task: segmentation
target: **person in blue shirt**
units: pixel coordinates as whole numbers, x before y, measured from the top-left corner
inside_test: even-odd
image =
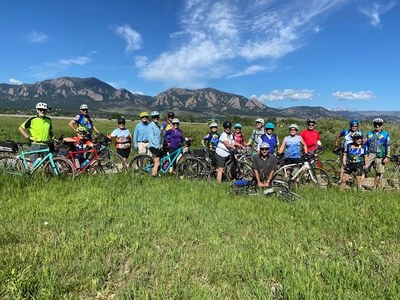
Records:
[[[149,124],[148,119],[150,114],[146,111],[139,113],[139,116],[141,120],[135,127],[133,134],[133,144],[135,151],[139,154],[146,154],[150,155],[150,152],[148,148],[148,144],[149,136],[148,138]]]
[[[365,142],[369,149],[368,162],[368,168],[374,161],[375,175],[374,184],[375,190],[380,183],[383,174],[385,170],[384,165],[389,162],[390,154],[390,136],[388,132],[381,130],[384,122],[381,118],[374,118],[373,123],[374,129],[368,132],[366,138],[366,142]]]
[[[265,133],[257,138],[257,143],[255,144],[260,145],[264,142],[269,144],[269,152],[273,154],[279,149],[279,140],[277,136],[274,132],[275,126],[273,123],[269,123],[265,124]],[[259,152],[259,150],[257,147],[256,151]]]
[[[152,176],[154,177],[157,175],[159,166],[160,166],[161,148],[161,131],[158,125],[158,122],[160,118],[160,115],[158,111],[153,111],[151,114],[152,121],[150,122],[148,130],[148,148],[152,154],[153,155],[154,165],[152,169]]]
[[[91,139],[93,131],[97,133],[98,134],[100,133],[97,129],[93,124],[93,122],[90,117],[88,113],[88,105],[83,103],[80,107],[80,114],[77,114],[68,124],[71,129],[75,132],[78,127],[81,126],[86,128],[88,132],[88,138]]]

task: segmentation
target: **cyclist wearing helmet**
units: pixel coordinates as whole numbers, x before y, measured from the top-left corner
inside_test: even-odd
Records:
[[[389,162],[390,152],[390,136],[388,132],[382,130],[383,122],[382,118],[375,118],[373,122],[374,129],[368,132],[366,139],[366,144],[369,148],[368,163],[368,167],[373,161],[375,164],[375,174],[374,187],[377,188],[380,183],[381,177],[384,172],[384,165]]]
[[[358,120],[354,119],[349,122],[349,129],[345,129],[341,131],[338,135],[336,135],[334,148],[333,151],[334,153],[343,155],[342,154],[346,149],[349,144],[353,143],[352,133],[359,131],[363,136],[363,132],[364,131],[360,130],[360,123]],[[339,182],[342,182],[342,178],[344,173],[344,165],[342,164],[340,172]],[[341,148],[338,147],[339,143],[339,139],[343,138],[343,140]],[[343,157],[342,156],[341,161],[342,162],[343,161]]]
[[[152,121],[150,122],[148,130],[148,147],[153,156],[154,161],[154,165],[152,171],[152,175],[154,178],[157,174],[160,163],[161,151],[161,136],[160,138],[161,132],[158,123],[160,116],[159,112],[154,110],[151,114]]]
[[[247,144],[244,138],[242,131],[242,125],[239,123],[235,123],[234,126],[234,138],[235,142],[241,146],[242,148],[247,147]]]
[[[88,105],[84,104],[83,103],[80,107],[80,114],[77,114],[68,124],[70,128],[74,131],[75,131],[78,126],[82,126],[86,128],[88,132],[88,137],[91,139],[92,132],[94,131],[98,134],[100,133],[94,125],[88,113]]]
[[[367,169],[368,161],[368,149],[366,145],[363,145],[363,134],[359,131],[355,131],[352,135],[353,142],[347,145],[345,151],[343,152],[342,163],[344,167],[344,174],[339,187],[344,188],[349,177],[353,173],[355,173],[356,177],[357,188],[362,190],[362,186],[364,177],[364,173]]]
[[[177,118],[173,118],[175,119],[172,119],[172,126],[174,126],[170,129],[165,131],[164,137],[164,141],[166,142],[168,151],[170,154],[177,150],[178,148],[182,147],[184,140],[184,135],[182,129],[179,128],[180,122],[181,121]],[[173,160],[175,156],[171,156],[171,160]],[[176,162],[175,160],[174,165]]]
[[[167,121],[162,123],[161,127],[161,131],[166,131],[172,129],[173,127],[172,121],[175,117],[175,116],[174,112],[168,112],[167,117],[168,117]]]
[[[94,146],[93,142],[89,139],[89,135],[87,130],[86,127],[80,126],[78,126],[76,130],[76,136],[72,137],[67,137],[62,140],[66,143],[69,143],[72,151],[86,150],[91,148]],[[74,155],[74,158],[77,162],[77,166],[80,166],[88,157],[89,153],[80,153]]]
[[[259,146],[259,153],[254,156],[252,166],[257,183],[258,187],[269,187],[271,181],[274,174],[277,169],[277,159],[273,153],[270,153],[270,145],[266,142],[262,142]]]
[[[139,154],[146,154],[150,155],[151,154],[148,148],[148,144],[149,136],[148,138],[149,130],[149,121],[148,123],[149,113],[146,111],[139,113],[139,116],[141,120],[135,127],[133,135],[133,143],[135,151]]]
[[[305,154],[308,151],[307,146],[301,136],[297,134],[298,132],[298,124],[291,124],[289,127],[289,135],[285,137],[279,150],[279,154],[281,157],[282,153],[285,160],[285,164],[301,163],[301,145],[303,148]]]
[[[268,143],[270,147],[269,150],[269,152],[273,154],[278,150],[279,146],[279,140],[276,134],[273,133],[275,127],[273,123],[269,123],[265,124],[265,133],[258,138],[257,140],[257,144],[259,145],[264,142]],[[257,152],[259,152],[259,149],[256,149]]]
[[[203,138],[201,142],[202,146],[208,149],[209,157],[213,166],[215,167],[216,163],[215,156],[215,151],[217,147],[219,139],[218,126],[219,125],[215,122],[211,122],[209,126],[210,130],[207,134],[203,136]]]
[[[130,153],[132,149],[132,135],[131,135],[129,130],[125,126],[126,122],[125,118],[121,117],[117,120],[118,124],[118,128],[113,131],[108,137],[110,139],[116,138],[116,149],[118,154],[122,156],[126,164]]]
[[[260,118],[259,118],[257,119],[256,120],[256,128],[254,129],[253,130],[250,138],[248,142],[248,145],[251,145],[254,140],[254,149],[256,150],[258,147],[257,143],[258,137],[264,134],[264,123],[265,123],[264,119]]]
[[[52,129],[52,122],[50,118],[46,115],[49,108],[46,103],[40,102],[36,104],[36,116],[28,118],[24,123],[22,123],[18,129],[21,134],[32,143],[30,149],[32,151],[48,148],[46,142],[52,139],[54,136]],[[38,152],[29,155],[33,164],[39,156]]]
[[[227,161],[230,155],[232,150],[236,149],[236,146],[240,146],[239,144],[235,143],[233,134],[231,130],[233,124],[229,121],[226,121],[223,123],[224,131],[220,136],[216,150],[216,156],[215,154],[216,159],[217,173],[217,182],[222,182],[222,176],[226,161]]]
[[[308,152],[313,152],[311,153],[317,154],[318,145],[319,146],[321,146],[320,136],[319,132],[315,129],[316,121],[313,119],[307,119],[307,129],[303,130],[300,134],[300,135],[303,139],[307,147]]]

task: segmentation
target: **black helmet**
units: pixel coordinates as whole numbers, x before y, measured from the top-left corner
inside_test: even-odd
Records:
[[[119,117],[118,120],[118,124],[125,124],[126,122],[125,118],[123,117]]]
[[[225,121],[223,124],[223,128],[231,128],[232,127],[232,123],[229,121]]]
[[[174,118],[175,116],[174,112],[168,112],[167,116],[169,117],[167,118]]]
[[[359,138],[363,139],[363,135],[362,132],[358,131],[356,131],[352,134],[352,138],[353,140],[357,139],[361,139]]]

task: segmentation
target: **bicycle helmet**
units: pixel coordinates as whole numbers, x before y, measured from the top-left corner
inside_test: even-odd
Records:
[[[359,121],[355,119],[354,119],[350,121],[349,124],[350,127],[354,125],[360,126],[359,125]]]
[[[265,142],[262,142],[259,147],[260,149],[267,148],[269,149],[270,147],[269,143]]]
[[[139,116],[141,118],[145,117],[149,117],[149,113],[146,111],[144,111],[140,113]]]
[[[80,134],[86,135],[88,132],[86,127],[82,126],[78,126],[76,129],[77,134],[78,133],[82,133]]]
[[[213,123],[210,123],[209,127],[211,128],[216,127],[218,127],[218,124],[215,122],[211,122]]]
[[[293,128],[297,130],[295,131],[298,131],[298,127],[299,128],[297,124],[290,124],[289,126],[289,130]]]
[[[316,124],[316,123],[315,119],[309,118],[311,119],[307,119],[307,124],[311,124],[310,123]]]
[[[237,128],[241,129],[242,127],[243,126],[239,123],[235,123],[234,126],[235,130]]]
[[[168,112],[167,116],[169,117],[167,118],[174,118],[175,116],[174,112]]]
[[[264,119],[260,118],[259,118],[257,120],[256,118],[256,123],[261,123],[263,126],[265,122]]]
[[[179,122],[181,121],[177,118],[175,118],[172,120],[172,124],[176,123],[177,124],[181,123]]]
[[[265,125],[265,129],[270,129],[274,130],[275,129],[275,125],[272,123],[268,123]]]
[[[383,119],[379,118],[375,118],[373,121],[373,124],[378,124],[382,125],[384,123]]]
[[[362,140],[363,136],[363,135],[360,131],[356,131],[352,134],[352,138],[353,140],[361,138]]]
[[[88,109],[88,105],[87,104],[83,104],[80,106],[80,110]]]
[[[36,104],[36,109],[38,109],[47,110],[48,108],[47,104],[42,102],[40,102]]]
[[[232,127],[232,123],[229,121],[225,121],[223,124],[223,128],[231,128]]]
[[[120,124],[125,124],[126,122],[125,118],[123,117],[119,117],[117,121],[119,125]]]
[[[157,111],[152,111],[151,113],[151,117],[159,117],[160,115],[161,114]]]

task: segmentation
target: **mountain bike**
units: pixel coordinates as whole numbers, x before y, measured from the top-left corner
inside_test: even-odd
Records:
[[[389,187],[396,189],[400,188],[400,178],[399,174],[400,168],[400,157],[397,155],[392,155],[390,158],[391,161],[395,163],[395,165],[387,169],[384,174],[382,180],[383,185]]]
[[[231,188],[231,192],[237,195],[243,194],[254,195],[260,196],[263,195],[269,196],[274,195],[286,202],[293,203],[300,199],[304,198],[296,193],[292,191],[290,185],[286,182],[282,180],[277,179],[273,179],[271,183],[269,188],[258,188],[255,180],[247,181],[249,180],[237,180],[233,182]]]
[[[36,173],[41,169],[43,176],[55,176],[66,177],[74,179],[76,175],[73,165],[69,160],[64,157],[54,155],[55,149],[60,141],[53,140],[45,143],[48,147],[38,150],[25,150],[23,147],[30,144],[26,143],[16,143],[20,149],[19,155],[13,156],[4,156],[0,157],[0,168],[4,173],[18,175],[32,175]],[[32,163],[29,158],[30,154],[39,154],[39,158]]]
[[[320,168],[313,166],[316,155],[312,154],[306,154],[302,157],[304,161],[298,164],[284,164],[276,171],[274,175],[274,179],[282,180],[286,182],[290,185],[299,186],[305,186],[312,185],[321,188],[327,188],[331,186],[330,178],[327,172]]]

